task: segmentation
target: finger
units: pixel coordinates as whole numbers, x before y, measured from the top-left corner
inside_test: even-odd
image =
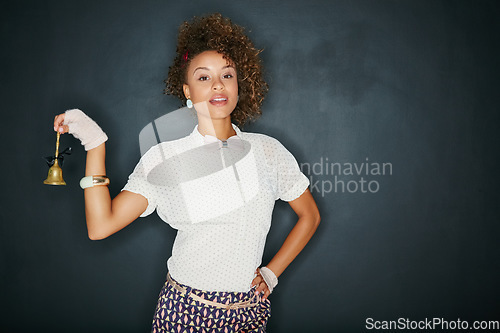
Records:
[[[58,131],[62,134],[70,132],[69,131],[69,126],[67,125],[63,125],[61,126],[60,126],[57,128],[57,132]]]
[[[263,291],[267,289],[267,284],[266,286],[265,282],[261,282],[257,288],[257,290],[256,288],[257,293],[261,293]]]
[[[271,293],[268,288],[265,292],[264,296],[262,297],[262,301],[263,300],[265,301]]]
[[[59,114],[54,117],[54,125],[58,125],[62,123],[63,123],[63,122],[65,118],[65,113],[61,113],[63,114]]]
[[[57,131],[59,127],[63,126],[64,121],[65,117],[65,116],[64,112],[63,114],[56,115],[54,119],[54,130]]]
[[[254,278],[252,282],[251,287],[255,286],[253,285],[257,285],[262,281],[262,277],[258,276]]]
[[[254,294],[257,295],[261,292],[260,291],[259,289],[262,283],[263,282],[258,282],[256,285],[256,287],[254,291]]]

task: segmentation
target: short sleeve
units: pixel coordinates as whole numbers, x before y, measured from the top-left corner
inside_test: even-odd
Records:
[[[146,153],[141,159],[134,169],[134,171],[130,175],[126,184],[121,191],[126,190],[141,195],[147,199],[148,205],[146,209],[139,217],[145,217],[151,214],[156,208],[157,203],[156,202],[154,185],[147,181],[148,160],[148,156]]]
[[[291,201],[299,197],[306,190],[310,183],[308,178],[302,173],[295,158],[280,142],[276,140],[277,146],[276,156],[277,186],[277,196],[276,200],[280,199],[284,201]]]

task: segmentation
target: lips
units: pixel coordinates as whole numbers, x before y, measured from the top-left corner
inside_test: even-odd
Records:
[[[212,97],[209,101],[209,103],[215,106],[222,106],[226,105],[228,101],[228,97],[224,95],[214,95],[216,96],[212,96]]]

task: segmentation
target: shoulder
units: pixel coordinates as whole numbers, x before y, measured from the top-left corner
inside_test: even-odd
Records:
[[[191,135],[189,135],[178,139],[167,141],[163,141],[151,147],[144,155],[157,153],[161,151],[176,150],[181,150],[184,148],[188,149],[192,146],[193,139]]]
[[[290,153],[281,142],[277,139],[271,136],[265,134],[248,132],[243,132],[242,139],[246,140],[255,148],[254,152],[259,156],[265,160],[269,164],[274,165],[278,163],[282,160],[284,155],[290,155]]]
[[[280,146],[283,146],[277,139],[271,136],[265,134],[252,132],[242,132],[242,138],[252,143],[257,143],[262,144],[262,145],[271,147],[276,148]]]
[[[140,160],[142,161],[153,162],[157,160],[164,160],[177,154],[180,152],[190,149],[192,145],[192,141],[190,136],[185,137],[169,141],[164,141],[156,144],[149,148],[142,156]]]

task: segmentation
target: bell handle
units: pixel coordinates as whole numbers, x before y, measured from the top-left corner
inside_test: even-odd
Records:
[[[58,149],[59,151],[59,143],[60,137],[60,133],[58,130],[57,135],[56,144],[55,159],[57,160],[59,154]]]

